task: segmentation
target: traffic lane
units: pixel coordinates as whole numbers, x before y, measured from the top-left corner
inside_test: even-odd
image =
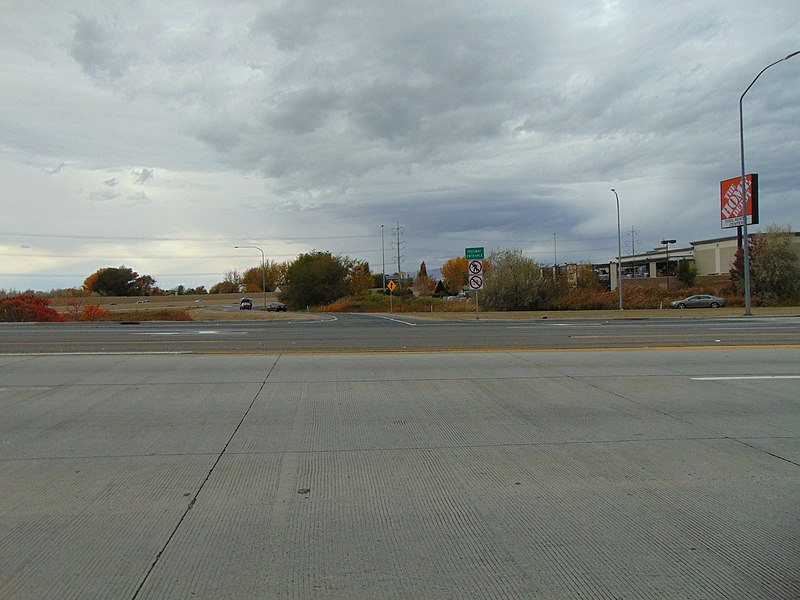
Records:
[[[763,349],[734,352],[580,352],[283,356],[276,362],[253,356],[4,357],[0,385],[25,402],[0,403],[0,418],[7,443],[1,464],[0,505],[7,507],[0,528],[7,543],[0,597],[134,597],[183,597],[335,595],[427,597],[434,588],[441,597],[464,598],[478,589],[491,590],[485,597],[542,597],[541,582],[549,582],[547,597],[576,597],[598,588],[608,597],[698,597],[714,589],[713,597],[796,597],[797,473],[790,457],[757,447],[779,436],[797,442],[796,395],[789,379],[763,382],[769,401],[753,393],[751,380],[696,380],[696,376],[758,375],[770,370],[798,374],[800,351]],[[248,381],[248,387],[224,386],[209,394],[190,383],[202,371],[208,381]],[[132,381],[171,383],[169,389],[114,385],[120,371]],[[51,391],[27,390],[42,373],[52,373]],[[119,436],[146,441],[120,456]],[[58,430],[66,436],[58,449],[49,447]],[[597,586],[573,575],[590,572]],[[74,452],[89,440],[91,455]],[[83,387],[81,379],[104,383]]]
[[[518,321],[484,320],[449,322],[402,315],[341,314],[316,321],[251,321],[187,323],[145,322],[138,324],[11,324],[0,327],[0,353],[94,352],[221,352],[364,351],[557,349],[781,345],[788,346],[800,345],[800,319],[791,318],[747,320],[709,319],[639,320],[635,321],[617,320]]]
[[[690,322],[685,319],[655,320],[537,320],[533,321],[503,320],[436,321],[415,316],[397,315],[350,315],[340,315],[338,326],[348,329],[343,343],[371,341],[373,348],[400,349],[447,349],[458,350],[550,348],[565,349],[603,347],[610,348],[680,346],[800,345],[800,318],[746,320],[694,319]],[[376,343],[376,336],[387,335],[382,344]],[[332,340],[336,334],[326,331]]]

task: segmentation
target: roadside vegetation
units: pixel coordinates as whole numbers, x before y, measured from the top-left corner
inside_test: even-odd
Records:
[[[30,295],[20,295],[0,298],[0,322],[80,322],[177,321],[192,321],[190,314],[186,310],[169,308],[112,312],[95,303],[85,302],[86,298],[74,298],[69,302],[65,311],[60,312],[50,306],[52,300],[43,297]]]
[[[465,292],[469,280],[468,261],[461,256],[446,260],[441,269],[441,280],[430,277],[424,260],[420,265],[415,277],[408,273],[374,274],[366,262],[315,250],[298,256],[294,261],[282,263],[268,261],[241,274],[234,270],[225,272],[222,281],[211,287],[211,294],[232,293],[248,294],[273,293],[292,310],[309,310],[329,312],[466,312],[475,311],[475,292]],[[607,282],[601,281],[591,264],[578,264],[554,268],[538,263],[518,250],[496,250],[483,261],[484,287],[477,297],[481,311],[550,311],[613,310],[619,307],[619,292],[609,290]],[[129,267],[102,267],[85,279],[81,289],[55,290],[47,294],[31,292],[11,293],[0,290],[0,321],[141,321],[158,320],[191,321],[190,311],[178,308],[125,311],[110,311],[102,306],[104,298],[115,297],[206,295],[205,287],[189,288],[180,285],[171,290],[161,290],[152,276],[139,274]],[[752,235],[750,241],[751,301],[756,306],[794,306],[800,303],[800,257],[794,245],[791,227],[774,225],[765,232]],[[712,294],[725,297],[729,306],[741,306],[743,302],[743,258],[740,250],[727,280],[699,277],[692,259],[678,262],[672,290],[647,286],[647,280],[625,279],[623,283],[623,304],[626,309],[656,309],[668,306],[671,301],[695,294]],[[60,298],[61,311],[50,306],[51,298]],[[386,290],[389,280],[394,291]]]

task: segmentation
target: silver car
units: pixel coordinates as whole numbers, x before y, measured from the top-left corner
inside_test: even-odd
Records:
[[[726,304],[726,299],[711,295],[694,295],[685,299],[671,302],[671,308],[681,309],[690,308],[715,308],[724,307]]]

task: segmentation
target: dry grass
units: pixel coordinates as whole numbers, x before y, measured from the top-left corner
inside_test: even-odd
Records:
[[[200,308],[188,310],[188,313],[194,321],[246,321],[269,320],[320,320],[320,314],[301,312],[267,312],[258,310],[244,311],[234,310],[226,311],[214,309]]]
[[[428,312],[412,313],[414,316],[431,320],[455,320],[459,321],[481,319],[492,320],[536,320],[551,319],[555,320],[574,319],[642,319],[665,318],[736,317],[744,317],[744,309],[740,307],[728,307],[716,309],[688,309],[684,310],[664,309],[588,310],[548,311],[510,311],[506,312],[492,311],[479,311],[477,318],[474,310],[470,313],[458,313]],[[800,317],[800,307],[752,307],[753,316],[787,316]]]

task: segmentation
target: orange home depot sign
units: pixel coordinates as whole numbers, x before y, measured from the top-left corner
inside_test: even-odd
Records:
[[[729,228],[738,227],[744,224],[742,216],[742,193],[741,176],[720,182],[721,222],[721,228]],[[747,182],[747,225],[759,223],[758,200],[758,174],[747,174],[746,178]]]

